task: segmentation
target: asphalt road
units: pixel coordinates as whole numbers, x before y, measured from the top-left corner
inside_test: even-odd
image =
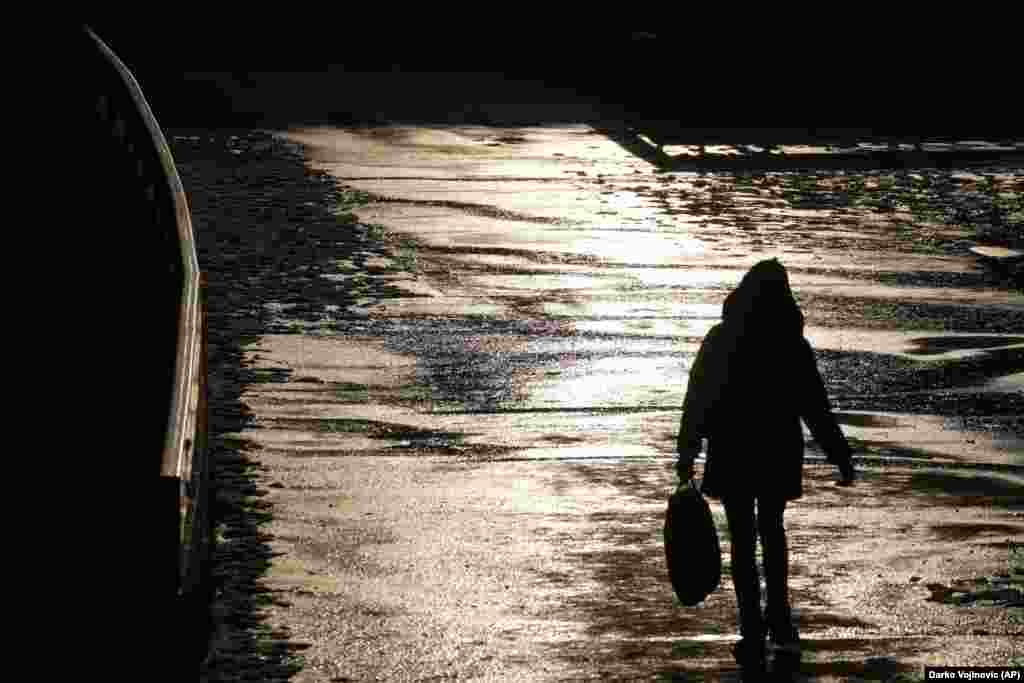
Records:
[[[269,253],[316,266],[317,302],[286,284],[258,298],[258,324],[244,324],[243,364],[254,374],[237,389],[252,418],[233,438],[244,440],[261,504],[260,534],[268,552],[257,578],[271,598],[251,616],[223,626],[221,645],[257,627],[294,646],[273,671],[292,680],[541,680],[594,679],[731,680],[735,618],[727,558],[723,587],[698,609],[676,604],[663,569],[660,520],[673,485],[672,448],[689,362],[729,290],[755,261],[776,256],[789,268],[827,384],[865,476],[853,489],[836,489],[812,442],[806,496],[787,513],[792,552],[794,601],[806,647],[798,680],[882,680],[919,675],[925,664],[1005,664],[1021,657],[1020,544],[1024,538],[1022,409],[1024,295],[970,256],[983,215],[1020,223],[1021,168],[898,173],[664,173],[586,123],[506,128],[470,124],[300,128],[289,132],[312,169],[328,172],[354,193],[336,227],[341,248],[285,249],[282,243],[302,243],[302,217],[286,232],[246,236],[276,246]],[[230,655],[212,660],[206,680],[230,680]],[[331,239],[321,220],[317,238]]]

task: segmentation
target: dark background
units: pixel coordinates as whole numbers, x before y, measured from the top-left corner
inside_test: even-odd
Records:
[[[840,34],[835,24],[813,32],[802,30],[789,35],[776,29],[755,37],[720,25],[704,27],[695,20],[685,26],[638,31],[617,20],[622,8],[613,12],[583,12],[571,20],[550,20],[508,8],[409,17],[399,8],[370,6],[353,13],[322,15],[301,8],[278,15],[256,10],[230,19],[195,16],[90,16],[82,18],[135,73],[162,126],[282,125],[332,118],[338,103],[284,102],[289,96],[255,74],[269,72],[328,73],[344,88],[342,74],[377,73],[379,102],[364,78],[350,100],[353,119],[394,118],[444,119],[443,110],[461,107],[462,100],[503,95],[479,93],[479,79],[464,87],[412,78],[415,73],[500,73],[501,79],[541,84],[593,105],[600,115],[612,118],[675,120],[688,130],[717,133],[735,126],[782,128],[813,133],[815,125],[860,126],[857,130],[884,136],[1013,138],[1024,128],[1016,114],[1016,60],[1006,39],[991,34],[967,38],[937,32],[934,26],[888,30],[883,23]],[[264,90],[260,106],[239,107],[235,89]],[[506,98],[529,100],[537,90],[507,89]]]
[[[641,100],[648,82],[637,66],[661,63],[654,56],[667,45],[655,37],[594,23],[526,27],[524,23],[485,19],[451,22],[437,18],[417,22],[350,16],[343,22],[300,16],[277,23],[262,18],[194,22],[165,20],[159,26],[121,19],[92,20],[89,25],[133,71],[162,123],[169,125],[252,123],[247,116],[233,116],[228,87],[211,86],[211,72],[246,86],[268,87],[255,74],[270,72],[325,73],[377,73],[381,92],[393,87],[393,74],[500,74],[505,81],[524,81],[560,89],[586,101],[598,101],[610,107]],[[456,107],[460,98],[480,97],[480,92],[439,92],[434,82],[419,92],[409,92],[404,114],[443,100]],[[266,123],[282,123],[274,110],[274,96],[267,92]],[[468,89],[479,89],[479,78]],[[404,88],[411,80],[400,79]],[[361,91],[353,96],[367,98]]]

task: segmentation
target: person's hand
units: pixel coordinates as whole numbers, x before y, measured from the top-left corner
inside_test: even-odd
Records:
[[[856,478],[856,474],[852,462],[849,460],[839,466],[840,470],[840,478],[836,483],[837,486],[846,487],[852,486]]]
[[[692,458],[681,458],[676,462],[676,470],[681,482],[688,482],[692,480],[695,473],[694,462]]]

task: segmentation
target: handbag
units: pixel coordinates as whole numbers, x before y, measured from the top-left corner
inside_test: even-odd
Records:
[[[694,606],[706,599],[719,586],[721,575],[721,552],[717,530],[708,504],[695,482],[691,480],[688,485],[680,484],[669,498],[664,523],[664,545],[669,578],[675,594],[683,605]]]

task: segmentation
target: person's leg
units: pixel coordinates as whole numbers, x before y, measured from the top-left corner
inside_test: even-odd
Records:
[[[731,572],[738,604],[740,633],[743,639],[735,651],[737,659],[744,663],[763,658],[764,646],[764,625],[762,619],[760,581],[755,560],[756,534],[754,499],[749,497],[722,499],[728,521],[731,541]]]
[[[795,644],[798,640],[797,632],[793,623],[788,592],[789,558],[783,519],[785,501],[781,499],[772,499],[764,498],[757,501],[757,521],[758,531],[761,541],[767,592],[765,622],[771,633],[772,641],[781,645]]]

